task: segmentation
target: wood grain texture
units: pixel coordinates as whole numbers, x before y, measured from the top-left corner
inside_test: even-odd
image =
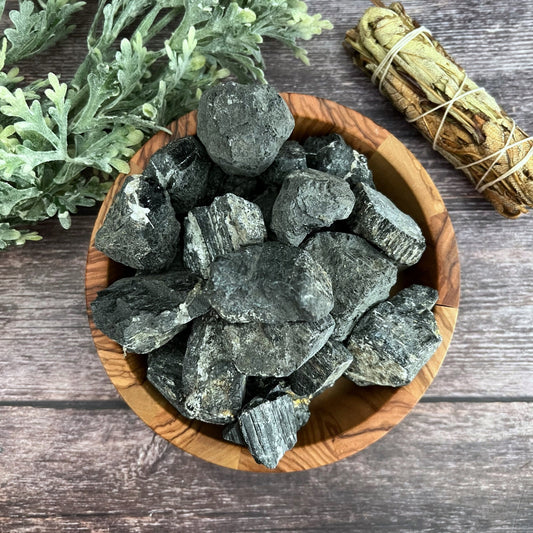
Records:
[[[501,219],[473,188],[416,133],[352,64],[340,45],[346,30],[355,24],[369,4],[368,0],[306,0],[311,13],[322,12],[336,27],[306,43],[312,66],[306,67],[276,43],[266,40],[262,48],[267,68],[267,79],[281,91],[293,91],[327,98],[356,109],[390,131],[415,154],[436,184],[452,219],[461,258],[461,309],[458,324],[445,361],[431,387],[409,416],[385,437],[357,455],[324,468],[281,476],[241,473],[220,468],[191,457],[158,438],[127,407],[116,411],[117,395],[97,357],[86,320],[83,286],[85,255],[96,212],[88,210],[73,218],[73,228],[66,233],[54,219],[38,226],[46,240],[0,256],[0,405],[11,404],[0,410],[0,532],[103,532],[176,531],[179,523],[184,531],[315,531],[436,533],[527,532],[533,530],[531,507],[531,404],[493,403],[518,398],[533,399],[533,221],[531,214],[513,222]],[[484,86],[521,125],[532,134],[533,98],[533,11],[527,1],[406,0],[406,8],[439,39],[478,84]],[[70,79],[85,50],[85,37],[97,1],[89,0],[70,40],[19,67],[29,80],[45,76],[50,69]],[[100,404],[104,412],[86,410]]]
[[[359,388],[345,380],[311,403],[311,420],[299,432],[297,445],[282,458],[275,471],[288,472],[308,469],[337,461],[361,450],[383,436],[403,418],[420,398],[433,380],[442,362],[454,331],[459,301],[460,273],[457,247],[453,229],[440,195],[423,167],[405,147],[388,132],[357,112],[328,100],[292,93],[282,93],[296,121],[291,139],[301,140],[310,135],[319,136],[333,132],[340,133],[351,146],[367,155],[377,188],[392,199],[399,208],[408,213],[417,221],[426,239],[427,248],[418,264],[402,273],[400,284],[406,286],[416,282],[429,285],[439,290],[439,299],[434,311],[443,342],[431,359],[409,385],[397,389],[382,387]],[[111,380],[123,398],[148,426],[176,446],[196,456],[219,465],[240,470],[268,472],[266,468],[256,463],[247,449],[222,440],[221,427],[184,419],[146,380],[146,357],[135,355],[125,358],[121,347],[102,333],[93,323],[90,306],[97,293],[128,273],[126,269],[108,258],[94,247],[94,240],[116,195],[122,186],[125,176],[121,175],[116,180],[103,203],[95,224],[87,257],[86,282],[87,308],[89,314],[91,330],[99,356]],[[131,173],[143,172],[152,154],[172,139],[196,133],[196,113],[192,112],[170,125],[171,135],[159,131],[131,158]]]
[[[389,435],[357,455],[322,468],[280,476],[236,471],[211,465],[182,452],[153,434],[131,411],[98,410],[90,411],[25,408],[0,408],[2,423],[0,466],[0,531],[7,533],[53,533],[70,531],[124,533],[174,531],[186,532],[301,531],[327,531],[397,533],[529,533],[533,512],[530,504],[533,496],[531,428],[533,413],[530,403],[476,404],[444,403],[419,405],[408,417],[409,424],[399,424]],[[36,440],[34,427],[42,428]]]

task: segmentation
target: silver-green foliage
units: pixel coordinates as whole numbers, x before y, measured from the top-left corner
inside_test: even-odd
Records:
[[[15,42],[19,48],[29,50],[21,34],[7,33],[0,49],[0,237],[0,249],[40,238],[35,232],[23,228],[28,225],[57,215],[63,227],[70,227],[70,215],[80,206],[90,206],[103,197],[116,173],[129,171],[127,161],[145,137],[196,106],[202,91],[231,73],[242,82],[256,80],[264,83],[264,66],[259,46],[266,36],[288,45],[302,61],[307,62],[305,50],[297,45],[297,39],[307,39],[332,26],[318,15],[310,16],[305,3],[295,0],[111,0],[100,3],[87,39],[88,52],[71,82],[62,84],[53,72],[46,79],[24,86],[16,68],[4,71]],[[69,30],[68,19],[81,3],[56,0],[41,4],[41,12],[23,8],[23,1],[15,18],[17,28],[40,27],[33,32],[44,43],[42,28],[50,21],[49,33],[62,38]],[[56,6],[56,19],[44,16],[49,4]],[[163,46],[153,44],[157,36],[166,36]],[[29,54],[43,50],[37,39]],[[40,25],[28,19],[40,13]],[[130,37],[119,39],[127,31]],[[60,11],[68,5],[72,9]]]
[[[35,10],[36,3],[30,0],[20,0],[19,9],[10,11],[9,17],[13,26],[5,30],[4,34],[9,42],[9,48],[6,52],[6,64],[13,64],[25,58],[36,54],[50,47],[68,35],[76,26],[69,24],[71,17],[83,7],[86,3],[70,0],[50,0],[37,2],[41,9]],[[5,0],[0,3],[0,13],[4,11]]]

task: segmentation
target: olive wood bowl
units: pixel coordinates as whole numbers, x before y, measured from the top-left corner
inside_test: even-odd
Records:
[[[378,189],[386,195],[402,210],[412,216],[421,227],[427,242],[427,248],[418,264],[400,273],[397,289],[415,282],[437,288],[439,296],[434,312],[443,341],[437,351],[409,385],[397,388],[379,386],[359,387],[344,378],[311,402],[311,419],[299,432],[296,446],[284,456],[274,471],[256,463],[246,448],[224,441],[221,436],[222,427],[188,419],[180,415],[146,379],[146,356],[130,355],[125,358],[121,347],[97,329],[92,319],[90,305],[99,291],[125,275],[132,275],[130,270],[112,260],[94,248],[94,237],[125,177],[119,175],[101,206],[91,237],[86,266],[86,300],[90,326],[97,352],[110,379],[131,409],[155,432],[182,450],[212,463],[239,470],[270,472],[300,471],[332,463],[360,451],[383,436],[404,418],[422,396],[433,380],[446,354],[455,326],[458,311],[460,284],[460,270],[454,230],[442,200],[434,184],[420,163],[406,147],[390,133],[356,111],[327,100],[301,94],[285,93],[283,97],[295,118],[295,127],[291,138],[296,140],[337,132],[354,148],[367,156]],[[130,160],[131,173],[141,173],[153,153],[173,139],[196,133],[196,112],[191,112],[169,125],[170,135],[161,131],[152,137]]]

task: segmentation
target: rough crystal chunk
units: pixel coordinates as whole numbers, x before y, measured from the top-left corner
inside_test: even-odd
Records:
[[[223,439],[229,442],[243,446],[245,445],[244,439],[237,420],[226,425],[223,430],[222,435]]]
[[[174,339],[166,344],[148,354],[147,363],[147,379],[180,413],[185,414],[183,406],[182,381],[182,369],[184,354],[181,349],[181,342]]]
[[[354,186],[355,204],[353,211],[347,222],[351,230],[356,234],[360,235],[380,249],[392,259],[402,266],[410,266],[417,263],[425,249],[425,241],[421,229],[411,217],[397,208],[385,195],[363,183],[359,183]]]
[[[150,159],[143,175],[148,178],[156,179],[169,193],[173,207],[178,215],[184,214],[197,205],[205,198],[208,188],[208,181],[211,162],[204,147],[195,136],[189,136],[171,141],[165,146],[154,153]]]
[[[328,341],[322,349],[305,363],[290,376],[290,384],[292,389],[296,394],[313,397],[318,395],[326,389],[334,385],[335,381],[340,378],[353,360],[353,356],[342,343],[334,341]]]
[[[220,319],[211,313],[200,318],[194,322],[183,361],[182,381],[184,398],[183,403],[186,415],[193,418],[206,422],[218,424],[225,424],[233,420],[242,405],[245,391],[246,376],[237,371],[231,359],[231,347],[226,346],[217,335],[218,329],[217,325]]]
[[[302,170],[307,168],[306,157],[306,153],[304,149],[297,141],[290,140],[285,142],[271,165],[260,176],[263,182],[269,185],[281,186],[286,176],[295,170]]]
[[[337,325],[331,339],[338,340],[344,340],[348,335],[357,319],[371,306],[378,302],[387,298],[390,290],[396,281],[397,275],[397,269],[394,263],[359,236],[337,232],[323,232],[314,236],[304,245],[304,249],[321,265],[328,274],[332,282],[334,298],[334,306],[331,313]]]
[[[210,171],[210,184],[207,197],[210,201],[217,196],[221,196],[227,193],[232,193],[247,200],[250,200],[258,195],[263,185],[259,178],[226,173],[218,166],[213,164]]]
[[[301,396],[294,393],[287,384],[280,380],[279,383],[267,389],[263,389],[260,395],[253,397],[245,406],[245,408],[250,408],[268,399],[274,399],[280,396],[280,393],[286,394],[291,400],[293,404],[295,414],[296,428],[297,431],[307,423],[310,417],[309,405],[311,400],[310,396]],[[244,446],[246,445],[240,428],[238,417],[235,421],[226,425],[222,435],[225,440]],[[248,381],[252,380],[255,378],[249,378]]]
[[[296,443],[297,424],[293,402],[287,394],[281,393],[277,397],[265,400],[259,404],[246,407],[238,417],[239,425],[244,442],[257,462],[264,465],[268,468],[275,468],[285,452],[293,448]]]
[[[355,155],[360,155],[352,149],[344,140],[341,135],[334,133],[329,135],[317,137],[309,137],[304,141],[303,146],[307,154],[307,163],[310,168],[334,175],[340,178],[344,178],[350,172]]]
[[[243,85],[233,82],[228,82],[212,87],[204,92],[200,100],[198,110],[198,136],[206,148],[212,160],[220,166],[226,173],[248,176],[257,176],[272,164],[284,141],[288,139],[294,127],[294,120],[287,106],[279,94],[270,85]]]
[[[276,324],[269,324],[254,322],[239,324],[234,324],[221,320],[211,326],[217,331],[216,335],[229,354],[227,358],[232,360],[239,371],[249,376],[267,376],[282,377],[291,374],[324,346],[333,331],[335,323],[329,314],[325,317],[315,322],[288,322]]]
[[[196,275],[186,271],[171,271],[164,274],[142,275],[120,279],[100,292],[91,305],[94,322],[101,331],[121,345],[124,350],[143,354],[153,351],[167,342],[185,327],[186,323],[208,311],[209,305],[202,292],[201,283]]]
[[[431,310],[438,300],[438,291],[432,287],[416,284],[414,284],[406,288],[405,288],[391,298],[390,299],[396,306],[402,309],[416,311]]]
[[[431,310],[437,296],[435,291],[419,285],[414,285],[402,291],[395,296],[369,310],[358,322],[349,338],[347,346],[354,357],[353,362],[344,374],[358,385],[381,385],[397,387],[410,383],[433,354],[442,341],[434,316]]]
[[[251,245],[219,258],[212,263],[209,279],[206,286],[206,292],[213,308],[225,319],[230,322],[256,322],[274,323],[290,321],[314,321],[325,317],[333,307],[333,296],[330,278],[322,268],[306,251],[276,242],[266,242],[263,244]]]
[[[190,211],[184,222],[184,262],[189,269],[207,278],[209,274],[209,267],[214,259],[229,252],[234,251],[245,245],[263,242],[266,237],[266,230],[260,209],[256,205],[233,194],[229,193],[221,197],[217,197],[209,207],[197,207]]]
[[[348,173],[343,178],[353,187],[357,183],[361,182],[375,189],[372,172],[368,166],[368,161],[366,156],[354,150],[354,156]]]
[[[265,225],[267,228],[267,232],[270,227],[272,218],[272,210],[276,199],[279,193],[279,188],[272,186],[267,188],[260,194],[252,199],[252,202],[256,204],[260,209],[262,213]]]
[[[286,177],[279,194],[273,206],[271,227],[280,241],[298,246],[310,232],[316,229],[329,226],[335,221],[347,218],[352,211],[355,199],[348,183],[332,175],[314,170],[308,169],[301,171],[295,171]]]
[[[152,272],[164,270],[173,260],[177,251],[180,225],[175,216],[168,194],[159,184],[143,179],[139,174],[126,177],[123,185],[117,194],[95,238],[95,247],[115,261],[136,269]]]

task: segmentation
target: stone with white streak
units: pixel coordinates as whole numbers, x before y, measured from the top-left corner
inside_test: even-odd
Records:
[[[101,227],[95,236],[95,247],[115,261],[135,269],[147,272],[160,272],[171,264],[177,254],[180,225],[176,218],[168,193],[155,181],[147,180],[138,174],[126,177],[123,185],[116,195]]]
[[[183,270],[161,274],[143,275],[120,279],[98,293],[97,297],[91,304],[93,319],[96,325],[102,332],[122,346],[125,352],[148,353],[165,344],[184,328],[187,323],[208,311],[209,305],[203,294],[202,283],[198,277],[190,272]]]

